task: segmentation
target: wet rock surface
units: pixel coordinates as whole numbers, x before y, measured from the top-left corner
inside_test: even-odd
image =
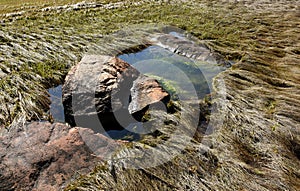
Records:
[[[134,81],[131,90],[131,101],[128,108],[130,113],[132,114],[142,110],[148,106],[152,104],[158,103],[160,100],[165,103],[167,103],[170,98],[168,93],[159,85],[158,81],[152,78],[148,77],[144,75],[142,75]]]
[[[102,157],[106,157],[107,153],[116,147],[117,143],[101,135],[93,133],[90,129],[78,128],[72,128],[63,124],[52,124],[45,122],[35,122],[20,128],[11,129],[9,132],[4,132],[0,133],[0,190],[59,190],[76,175],[76,172],[83,174],[88,172],[100,162]],[[90,140],[97,143],[93,150],[101,155],[96,156],[85,143],[80,136],[88,136]]]
[[[134,117],[140,118],[146,107],[157,102],[168,100],[169,94],[161,87],[157,81],[141,74],[134,68],[127,63],[115,57],[98,55],[86,55],[79,64],[72,68],[67,77],[63,89],[63,102],[65,109],[67,122],[74,126],[76,125],[91,128],[100,133],[99,126],[111,129],[117,129],[130,123],[135,121]],[[121,116],[121,118],[116,119],[116,116]]]

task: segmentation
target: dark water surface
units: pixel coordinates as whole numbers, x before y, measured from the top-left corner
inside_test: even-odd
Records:
[[[55,122],[65,122],[64,109],[62,102],[62,85],[59,85],[59,86],[52,88],[48,89],[48,91],[50,95],[51,104],[50,107],[50,112],[53,117]]]

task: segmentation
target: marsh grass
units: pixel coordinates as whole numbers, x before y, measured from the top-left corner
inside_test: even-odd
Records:
[[[63,79],[69,67],[79,61],[83,54],[90,52],[116,55],[121,54],[123,50],[129,50],[133,45],[148,44],[142,39],[148,30],[158,30],[156,24],[171,25],[185,30],[228,59],[236,62],[231,71],[239,74],[231,77],[227,102],[234,104],[226,114],[227,122],[215,142],[216,148],[209,149],[204,155],[199,155],[198,147],[185,151],[186,153],[162,166],[146,171],[117,169],[118,178],[122,181],[117,182],[104,165],[91,173],[70,184],[67,190],[124,189],[123,182],[131,190],[147,185],[149,190],[169,189],[176,190],[178,186],[196,191],[199,187],[209,190],[286,190],[299,188],[299,169],[287,145],[297,146],[297,136],[289,136],[292,133],[297,135],[297,130],[289,129],[299,122],[299,115],[296,111],[299,98],[296,94],[299,80],[300,28],[299,5],[297,0],[289,1],[204,1],[140,1],[139,5],[128,2],[121,7],[108,9],[102,8],[83,9],[78,11],[42,12],[37,8],[17,18],[5,18],[0,30],[0,110],[0,123],[7,126],[25,115],[27,120],[40,119],[46,115],[49,104],[46,88]],[[148,24],[154,27],[138,33],[130,32],[126,34],[114,32],[138,24]],[[260,104],[253,101],[258,98],[255,93],[260,93],[259,98],[269,96],[271,101],[264,101]],[[238,107],[242,100],[241,96],[246,96],[248,105]],[[241,113],[246,112],[252,108],[255,112],[246,113],[250,116],[241,116]],[[256,86],[249,90],[241,82]],[[155,139],[148,140],[147,145],[156,145]],[[264,113],[258,117],[252,114],[260,111]],[[285,154],[272,151],[282,149]],[[268,119],[263,118],[264,114],[271,115]],[[242,94],[233,97],[235,91]],[[283,119],[280,124],[275,120]],[[276,94],[283,95],[276,98]],[[286,109],[280,110],[284,105]]]
[[[40,77],[38,83],[45,87],[60,81],[66,73],[66,68],[79,60],[82,54],[87,51],[87,46],[93,47],[89,49],[104,53],[118,54],[116,44],[121,42],[100,35],[107,35],[117,31],[125,26],[146,23],[160,23],[177,26],[186,29],[192,33],[197,35],[196,28],[202,26],[197,30],[202,31],[205,27],[207,34],[197,34],[200,39],[211,39],[221,35],[227,35],[228,29],[222,30],[220,35],[218,28],[211,30],[215,24],[211,19],[215,15],[210,15],[210,12],[203,8],[195,9],[188,4],[177,4],[165,3],[145,2],[140,5],[130,5],[129,3],[123,7],[109,10],[107,9],[92,9],[69,12],[62,12],[58,14],[54,12],[34,12],[23,17],[18,18],[11,23],[8,22],[2,29],[1,44],[5,46],[1,55],[4,60],[10,60],[10,66],[21,67],[17,72],[32,71],[29,75],[36,75]],[[133,39],[123,39],[122,44],[126,47],[131,48]],[[217,12],[213,8],[209,8],[211,12]],[[101,46],[105,41],[106,46]],[[186,18],[190,18],[186,23]],[[32,95],[36,92],[32,90]],[[210,37],[206,36],[209,32]],[[8,91],[7,88],[2,91]],[[9,72],[7,75],[12,76]]]
[[[6,14],[14,12],[27,11],[35,11],[38,9],[40,9],[46,7],[60,6],[72,4],[81,3],[83,2],[82,0],[24,0],[20,1],[4,0],[0,0],[0,16]],[[88,0],[84,2],[88,3],[91,2],[105,3],[116,2],[116,0],[109,0],[111,1],[105,0],[101,0],[95,1],[91,0]]]
[[[41,119],[46,111],[49,109],[49,103],[48,94],[44,87],[40,83],[39,76],[29,71],[24,73],[24,71],[20,72],[12,71],[11,74],[5,77],[0,80],[0,89],[2,90],[0,93],[1,109],[1,114],[0,119],[4,125],[8,126],[23,116],[25,116],[25,120]]]
[[[228,118],[222,129],[214,141],[217,148],[210,151],[219,152],[217,159],[213,153],[205,153],[206,159],[198,159],[194,149],[162,166],[156,167],[153,171],[141,172],[145,170],[117,170],[118,178],[116,183],[108,172],[100,172],[96,170],[93,175],[89,174],[72,183],[66,190],[79,190],[110,189],[121,190],[125,188],[135,190],[143,183],[143,188],[151,190],[169,189],[174,190],[181,188],[194,190],[191,186],[195,185],[204,190],[282,190],[299,188],[297,181],[299,174],[296,168],[290,162],[297,159],[285,146],[289,139],[288,133],[284,133],[283,127],[278,124],[276,117],[279,111],[277,99],[273,98],[279,89],[296,87],[297,76],[296,72],[299,68],[294,67],[295,73],[285,67],[285,60],[291,60],[299,63],[299,23],[299,17],[297,13],[298,7],[291,5],[297,1],[287,3],[283,1],[272,4],[266,0],[261,4],[251,1],[240,1],[240,3],[222,3],[222,1],[181,3],[179,4],[165,4],[161,7],[150,5],[113,10],[110,16],[116,22],[121,21],[130,24],[143,22],[148,23],[156,22],[176,26],[189,32],[204,42],[213,50],[218,52],[225,57],[238,63],[232,70],[241,72],[232,81],[228,80],[231,86],[228,90],[228,96],[238,91],[232,106],[226,115]],[[252,94],[241,81],[257,85],[258,91]],[[247,112],[249,107],[256,111],[262,110],[262,115],[256,116]],[[156,146],[156,140],[146,140],[145,144]],[[239,106],[241,97],[245,97],[247,104]],[[300,116],[295,113],[289,112],[289,117]],[[282,153],[272,152],[279,148],[283,149]],[[295,92],[291,92],[288,96],[296,98]],[[283,167],[287,170],[283,172],[279,169]],[[128,15],[126,19],[119,16]],[[117,29],[119,24],[113,23]],[[125,184],[128,180],[132,184]],[[262,99],[262,104],[257,103]],[[287,66],[293,66],[292,62]],[[198,164],[192,164],[194,160]],[[177,182],[179,176],[181,181]],[[293,129],[296,135],[297,130]],[[151,182],[156,178],[155,183]],[[287,76],[290,71],[291,76]],[[264,118],[265,114],[269,117]],[[278,183],[282,181],[286,183]]]
[[[126,1],[123,6],[111,9],[99,8],[84,9],[76,11],[47,12],[33,11],[10,22],[6,20],[0,31],[1,48],[0,57],[0,63],[6,63],[4,67],[20,69],[14,70],[15,74],[26,72],[30,75],[38,76],[37,84],[45,88],[62,81],[68,69],[72,65],[79,61],[82,55],[88,51],[98,53],[117,55],[123,53],[117,51],[134,48],[133,43],[139,48],[140,44],[147,46],[147,42],[142,41],[143,34],[136,34],[136,39],[128,34],[111,34],[132,25],[143,24],[154,25],[158,23],[178,27],[185,30],[204,42],[213,50],[218,52],[227,59],[237,62],[247,61],[249,63],[262,65],[273,68],[272,77],[262,76],[269,84],[280,85],[280,81],[274,81],[274,77],[280,78],[284,73],[278,64],[276,64],[276,60],[288,54],[295,58],[299,55],[299,44],[295,44],[299,38],[299,18],[294,10],[282,17],[278,16],[285,7],[274,6],[270,11],[258,10],[254,7],[246,7],[244,3],[229,3],[201,1],[197,2],[177,2],[143,1],[138,5],[131,3],[137,1]],[[8,77],[0,79],[5,84],[5,80],[13,78],[12,74],[2,67]],[[6,123],[10,117],[6,112],[1,123]],[[1,92],[5,92],[15,87],[7,87]],[[39,95],[33,90],[31,94]],[[281,47],[290,47],[285,50]],[[64,4],[66,1],[61,1],[60,3]],[[68,1],[70,4],[76,1]],[[10,99],[15,100],[14,95]],[[20,109],[13,112],[18,113]]]

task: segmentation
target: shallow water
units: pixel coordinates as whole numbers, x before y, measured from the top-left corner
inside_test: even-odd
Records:
[[[59,86],[52,88],[48,89],[48,91],[50,95],[51,104],[50,107],[50,112],[55,122],[65,122],[64,109],[62,102],[62,85],[59,85]]]
[[[174,53],[159,46],[153,45],[141,51],[133,53],[120,55],[119,58],[127,62],[137,69],[139,72],[157,79],[164,88],[166,90],[171,94],[171,98],[177,100],[196,100],[201,99],[211,92],[212,81],[215,76],[226,68],[210,63],[197,61],[191,59]],[[140,124],[138,129],[133,129],[125,128],[130,131],[125,130],[119,131],[114,131],[112,136],[118,135],[120,136],[128,134],[133,136],[136,134],[147,134],[138,132],[138,130],[143,129],[143,124]],[[175,35],[179,38],[184,38],[183,35],[179,36],[176,32]]]
[[[167,91],[171,94],[173,98],[179,97],[181,100],[202,99],[206,95],[210,93],[212,79],[221,71],[219,66],[197,61],[181,56],[163,48],[159,46],[151,46],[139,52],[121,55],[120,54],[119,58],[129,63],[143,74],[156,78]],[[197,97],[193,96],[194,92],[196,92]]]
[[[138,129],[142,130],[143,128],[143,124],[140,122],[136,122],[138,123],[133,123],[129,125],[125,128],[121,130],[109,130],[104,133],[104,135],[108,136],[113,139],[119,139],[131,141],[135,140],[139,140],[141,138],[141,134]]]

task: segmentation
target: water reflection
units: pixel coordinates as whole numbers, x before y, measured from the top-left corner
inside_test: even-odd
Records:
[[[62,102],[62,85],[59,85],[59,86],[52,88],[48,89],[48,91],[50,95],[51,104],[50,107],[50,112],[55,122],[65,122],[64,109]]]

